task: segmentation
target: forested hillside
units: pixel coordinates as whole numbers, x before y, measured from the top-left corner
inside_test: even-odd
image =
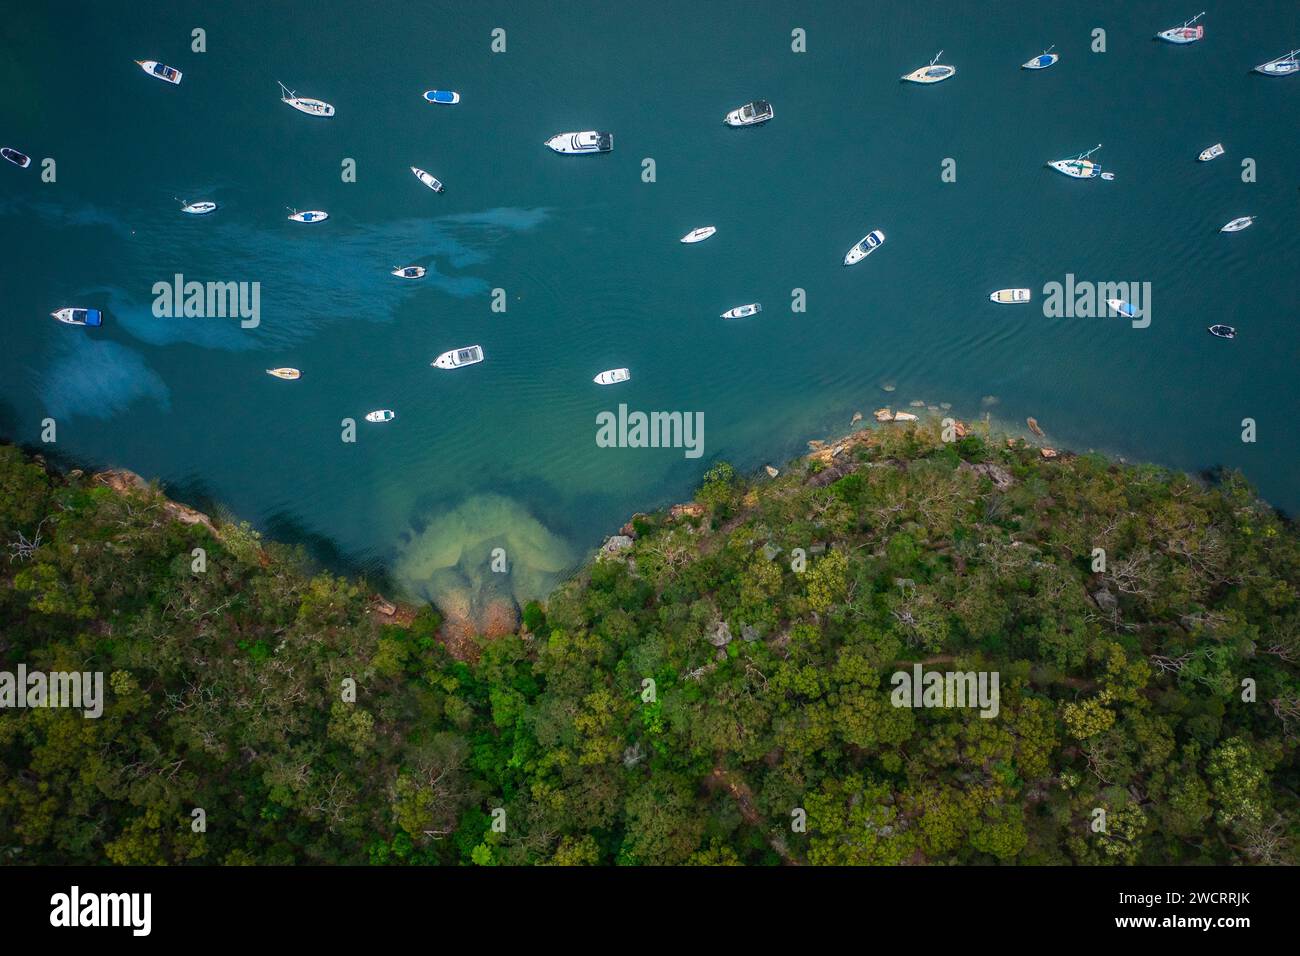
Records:
[[[0,709],[0,859],[7,863],[739,864],[1058,863],[1296,863],[1298,834],[1296,741],[1300,726],[1300,550],[1296,531],[1231,474],[1206,487],[1184,475],[1087,456],[1050,459],[974,435],[945,444],[934,425],[864,431],[767,479],[712,467],[692,506],[632,520],[631,532],[546,602],[525,608],[523,632],[485,644],[475,660],[452,660],[440,642],[433,608],[399,624],[377,611],[364,584],[313,571],[301,553],[260,539],[248,526],[195,521],[160,495],[83,475],[55,476],[13,447],[0,447],[0,670],[103,671],[108,692],[102,718],[62,709]],[[970,708],[893,706],[891,675],[917,662],[927,670],[996,672],[1001,682],[997,716]]]

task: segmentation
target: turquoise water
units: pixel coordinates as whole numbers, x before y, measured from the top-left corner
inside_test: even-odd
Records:
[[[223,505],[273,535],[304,542],[329,563],[390,575],[409,593],[434,597],[451,587],[490,587],[490,549],[505,547],[515,597],[539,594],[633,512],[683,499],[715,459],[751,469],[795,455],[809,438],[845,431],[853,412],[917,399],[1015,423],[1035,415],[1057,447],[1100,450],[1192,470],[1239,466],[1278,507],[1300,507],[1290,426],[1296,417],[1300,77],[1266,79],[1248,70],[1300,44],[1300,9],[1294,2],[1205,3],[1207,39],[1184,48],[1153,42],[1152,34],[1198,11],[1167,4],[738,3],[107,4],[26,6],[3,22],[2,141],[34,156],[32,169],[0,168],[0,233],[6,252],[1,283],[0,435],[38,445],[42,418],[56,419],[59,456],[159,477],[181,499]],[[1150,281],[1152,326],[1140,330],[1116,318],[1045,318],[1041,289],[1070,273],[1085,281]],[[246,330],[233,318],[155,318],[152,285],[178,273],[193,281],[260,282],[260,326]],[[704,450],[597,448],[595,415],[618,407],[705,413]],[[541,145],[555,131],[590,128],[614,131],[612,155],[559,157]],[[1115,182],[1067,180],[1042,165],[1098,144]],[[727,130],[724,112],[757,96],[772,100],[777,118],[760,129]],[[279,103],[276,79],[338,107],[333,120],[311,119]],[[897,82],[941,49],[958,76],[932,88]],[[105,309],[105,329],[59,327],[46,314],[73,303]],[[453,373],[428,367],[442,350],[481,343],[488,361]],[[886,231],[886,246],[851,270],[839,264],[848,247],[874,227]],[[147,78],[131,61],[149,57],[185,71],[178,89]],[[1034,305],[992,306],[987,293],[1008,285],[1034,288]],[[182,216],[172,196],[220,202],[212,217]],[[1033,74],[1017,66],[1052,42],[1062,61]],[[632,369],[632,382],[603,390],[590,377],[618,365]],[[419,94],[434,87],[460,90],[459,107],[428,106]],[[284,206],[329,210],[326,224],[286,222]],[[751,300],[766,307],[755,319],[724,323],[718,313]],[[448,188],[436,196],[410,176],[411,164],[431,170]],[[1261,217],[1251,230],[1225,237],[1217,227],[1247,213]],[[719,233],[696,247],[676,240],[703,223]],[[418,262],[427,278],[405,283],[387,270]],[[388,426],[359,421],[373,407],[398,412]],[[283,364],[304,370],[293,384],[262,373]],[[1232,343],[1205,334],[1215,321],[1239,327]],[[1221,140],[1228,155],[1201,165],[1196,153]],[[1107,53],[1090,52],[1092,28],[1106,29]],[[358,419],[358,441],[340,441],[344,417]],[[57,159],[57,181],[40,182],[42,158]],[[808,53],[790,52],[793,28],[806,30]],[[207,53],[191,52],[192,28],[206,30]],[[1242,158],[1255,159],[1257,182],[1241,182]],[[1245,417],[1257,420],[1258,441],[1240,441]],[[806,290],[807,312],[790,311],[793,288]],[[506,29],[506,52],[489,49],[495,27]],[[940,181],[944,159],[956,160],[956,182]],[[495,288],[505,289],[507,312],[490,310]],[[642,182],[643,158],[654,159],[656,182]],[[358,180],[343,183],[340,164],[351,158]]]

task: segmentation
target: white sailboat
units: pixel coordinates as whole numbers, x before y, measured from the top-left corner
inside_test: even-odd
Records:
[[[1254,68],[1255,72],[1272,76],[1286,76],[1300,72],[1300,50],[1294,50],[1283,56],[1259,65]]]
[[[721,314],[721,317],[725,319],[737,319],[749,317],[754,315],[761,311],[762,307],[760,303],[752,303],[732,308]]]
[[[1204,25],[1195,23],[1205,14],[1202,12],[1179,26],[1161,31],[1156,34],[1157,38],[1179,45],[1195,42],[1203,38],[1205,30]]]
[[[1222,233],[1231,233],[1241,231],[1251,226],[1257,217],[1255,216],[1246,216],[1233,219],[1218,230]]]
[[[290,210],[290,214],[287,218],[292,221],[307,223],[320,222],[329,218],[329,214],[322,210],[310,210],[300,212],[293,208],[289,207],[284,207]]]
[[[1101,175],[1101,166],[1088,158],[1102,147],[1101,143],[1092,149],[1073,158],[1047,162],[1047,166],[1065,175],[1075,178],[1093,178]]]
[[[1050,52],[1054,49],[1054,44],[1038,55],[1034,57],[1022,64],[1022,69],[1035,70],[1039,70],[1047,68],[1055,64],[1059,59],[1061,55]]]
[[[391,270],[391,274],[400,278],[409,279],[418,279],[424,277],[426,273],[426,267],[415,265],[417,266],[397,267]]]
[[[948,79],[956,73],[955,67],[936,63],[943,52],[942,49],[927,65],[899,78],[904,81],[926,84],[936,83]]]
[[[299,111],[308,115],[325,118],[335,116],[335,107],[327,102],[318,99],[307,97],[298,97],[295,92],[286,87],[283,83],[277,80],[282,90],[282,101]]]
[[[192,215],[207,215],[219,208],[215,202],[205,201],[191,202],[173,197],[177,202],[181,203],[181,212]]]
[[[301,374],[300,370],[290,367],[280,367],[282,368],[267,369],[266,374],[285,380],[296,380],[300,378]]]
[[[694,229],[681,238],[680,242],[688,244],[697,243],[705,240],[712,236],[716,233],[716,228],[711,225]]]

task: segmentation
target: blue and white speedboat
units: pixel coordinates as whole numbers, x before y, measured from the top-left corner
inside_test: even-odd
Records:
[[[460,103],[460,96],[459,92],[439,90],[430,90],[423,94],[424,98],[431,103],[449,105],[454,105]]]
[[[848,250],[842,263],[846,266],[857,263],[873,252],[882,245],[885,240],[885,234],[880,230],[874,230]]]
[[[1054,44],[1039,55],[1022,64],[1022,69],[1035,70],[1039,70],[1047,68],[1055,64],[1060,59],[1059,55],[1051,52],[1054,47]]]
[[[53,318],[62,323],[75,326],[98,327],[102,326],[102,312],[96,309],[74,308],[63,308],[50,314]]]
[[[144,72],[153,77],[173,85],[180,85],[183,76],[182,72],[157,61],[149,60],[136,60],[135,62]]]
[[[1141,315],[1135,304],[1119,299],[1113,298],[1107,300],[1107,304],[1117,315],[1131,319]]]

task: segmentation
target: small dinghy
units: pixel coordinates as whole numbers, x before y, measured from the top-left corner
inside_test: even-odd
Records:
[[[466,347],[450,350],[441,354],[430,364],[435,367],[449,370],[480,363],[485,359],[484,353],[480,345],[474,345]]]
[[[697,243],[703,241],[712,236],[716,233],[716,227],[709,225],[710,226],[700,227],[694,229],[681,238],[680,242],[688,244]]]
[[[1107,304],[1117,315],[1131,319],[1136,317],[1140,314],[1136,306],[1129,302],[1115,298],[1107,299]]]
[[[948,65],[938,64],[937,62],[943,51],[941,50],[927,65],[899,78],[903,81],[925,84],[937,83],[953,76],[956,72],[955,67]]]
[[[988,296],[992,302],[1000,304],[1026,303],[1031,301],[1032,295],[1031,290],[1026,288],[1008,288],[995,291]]]
[[[1224,225],[1219,231],[1222,233],[1229,233],[1241,231],[1251,226],[1257,217],[1255,216],[1245,216],[1236,218]]]
[[[774,109],[768,101],[762,100],[757,100],[730,111],[724,118],[724,124],[734,127],[741,127],[757,125],[770,121],[774,116]]]
[[[30,165],[31,161],[30,157],[18,150],[8,147],[4,147],[0,149],[0,156],[21,168],[26,168]]]
[[[103,319],[101,310],[80,308],[64,308],[51,313],[52,318],[62,323],[75,326],[96,327],[102,326]]]
[[[186,200],[181,200],[175,197],[181,205],[181,212],[192,215],[205,215],[213,212],[219,207],[215,202],[207,201],[200,201],[192,203]]]
[[[630,379],[630,371],[626,368],[620,368],[603,371],[592,379],[597,385],[610,385],[620,383]]]
[[[860,261],[880,247],[885,240],[885,234],[880,230],[874,230],[852,247],[846,254],[843,260],[845,266],[851,265]]]
[[[1104,181],[1115,181],[1115,174],[1112,172],[1101,172],[1100,178]]]
[[[1196,42],[1204,37],[1204,26],[1195,22],[1205,15],[1203,11],[1180,26],[1157,32],[1156,37],[1168,42],[1181,45]]]
[[[335,115],[335,107],[324,101],[308,97],[298,97],[295,92],[289,89],[281,82],[277,81],[281,87],[282,93],[281,97],[282,101],[299,111],[311,116],[322,117],[331,117]]]
[[[296,380],[300,378],[301,374],[299,369],[288,367],[280,367],[282,368],[267,369],[266,374],[285,380]]]
[[[1265,75],[1276,76],[1284,76],[1294,74],[1300,71],[1300,50],[1294,50],[1285,55],[1254,67],[1255,71]]]
[[[428,172],[415,166],[411,166],[410,170],[421,182],[436,193],[440,193],[444,191],[444,187],[442,183]]]
[[[328,219],[329,214],[321,210],[312,210],[300,212],[289,207],[285,207],[290,209],[291,214],[287,217],[289,220],[307,223],[319,222]]]
[[[1022,69],[1035,70],[1039,70],[1047,68],[1055,64],[1059,59],[1060,55],[1050,52],[1054,48],[1054,44],[1041,53],[1022,64]]]
[[[421,266],[409,266],[405,267],[397,267],[391,270],[391,274],[398,277],[406,279],[418,279],[426,276],[426,268]]]
[[[762,307],[760,303],[752,303],[733,308],[721,314],[721,317],[725,319],[739,319],[749,317],[754,315],[761,311]]]
[[[380,410],[376,410],[366,413],[364,417],[366,421],[378,423],[388,422],[395,418],[395,413],[391,410],[385,408]]]
[[[438,90],[428,90],[423,95],[425,100],[431,103],[449,105],[454,105],[460,103],[460,96],[459,92]]]
[[[612,151],[612,132],[592,131],[568,132],[557,134],[546,141],[545,145],[557,153],[568,154],[605,153]]]
[[[1217,143],[1202,151],[1198,156],[1199,162],[1207,162],[1225,154],[1225,150],[1221,143]]]
[[[1236,329],[1232,326],[1217,324],[1207,328],[1211,334],[1221,338],[1230,339],[1234,339],[1236,335]]]
[[[183,76],[182,72],[159,62],[151,60],[140,61],[136,59],[135,63],[140,66],[142,70],[151,76],[173,85],[180,85]]]
[[[1100,165],[1088,159],[1092,154],[1102,147],[1101,143],[1092,149],[1073,158],[1047,162],[1047,166],[1065,175],[1075,178],[1094,178],[1100,176],[1102,171]]]

